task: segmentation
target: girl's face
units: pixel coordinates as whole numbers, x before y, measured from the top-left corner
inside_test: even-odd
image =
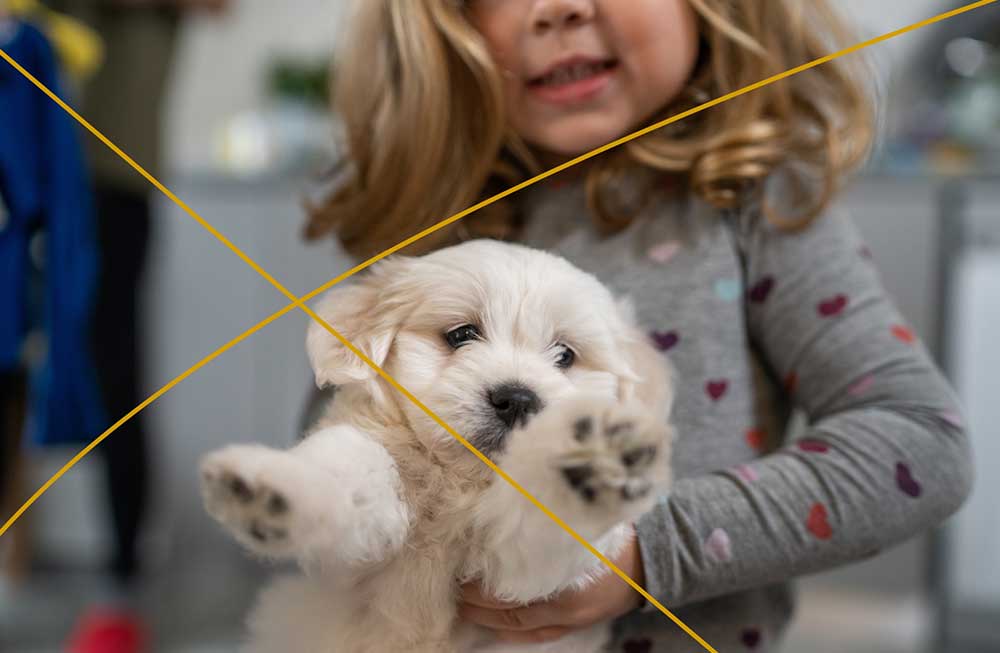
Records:
[[[516,133],[545,156],[559,160],[582,154],[631,132],[667,104],[684,88],[696,60],[698,44],[696,15],[687,0],[467,0],[469,20],[483,36],[504,76],[509,120]]]

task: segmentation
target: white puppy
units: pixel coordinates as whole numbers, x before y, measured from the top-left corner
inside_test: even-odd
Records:
[[[202,464],[203,492],[208,511],[255,554],[298,561],[305,574],[278,580],[263,592],[250,619],[249,651],[260,653],[412,653],[597,652],[610,635],[607,623],[552,643],[513,646],[493,642],[488,633],[455,620],[458,583],[478,579],[498,597],[528,604],[611,572],[562,529],[319,324],[309,326],[307,348],[319,385],[336,384],[336,397],[318,428],[290,450],[235,445],[208,455]],[[647,510],[669,482],[671,380],[661,356],[649,347],[627,310],[594,278],[549,253],[491,241],[473,241],[417,258],[394,258],[377,265],[354,285],[333,289],[318,306],[317,312],[363,353],[584,538],[609,556],[626,544],[629,523]]]

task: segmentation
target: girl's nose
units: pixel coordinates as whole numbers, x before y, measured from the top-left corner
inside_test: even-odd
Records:
[[[551,30],[578,26],[592,20],[594,13],[594,0],[538,0],[534,6],[534,14],[532,18],[533,27],[538,32],[546,32]]]

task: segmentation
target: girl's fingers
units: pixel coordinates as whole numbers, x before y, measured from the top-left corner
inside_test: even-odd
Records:
[[[521,632],[537,630],[541,628],[562,627],[559,615],[553,613],[548,604],[543,603],[524,607],[516,607],[499,609],[487,608],[466,604],[459,607],[459,615],[462,619],[495,631],[514,631]]]

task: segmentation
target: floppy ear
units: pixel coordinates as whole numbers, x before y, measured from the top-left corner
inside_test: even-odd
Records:
[[[356,283],[332,289],[315,305],[314,311],[333,328],[377,365],[381,367],[387,358],[399,326],[386,311],[379,309],[386,275],[382,269],[365,275]],[[377,372],[315,320],[311,320],[307,331],[306,346],[308,356],[319,387],[365,382],[373,379]]]

